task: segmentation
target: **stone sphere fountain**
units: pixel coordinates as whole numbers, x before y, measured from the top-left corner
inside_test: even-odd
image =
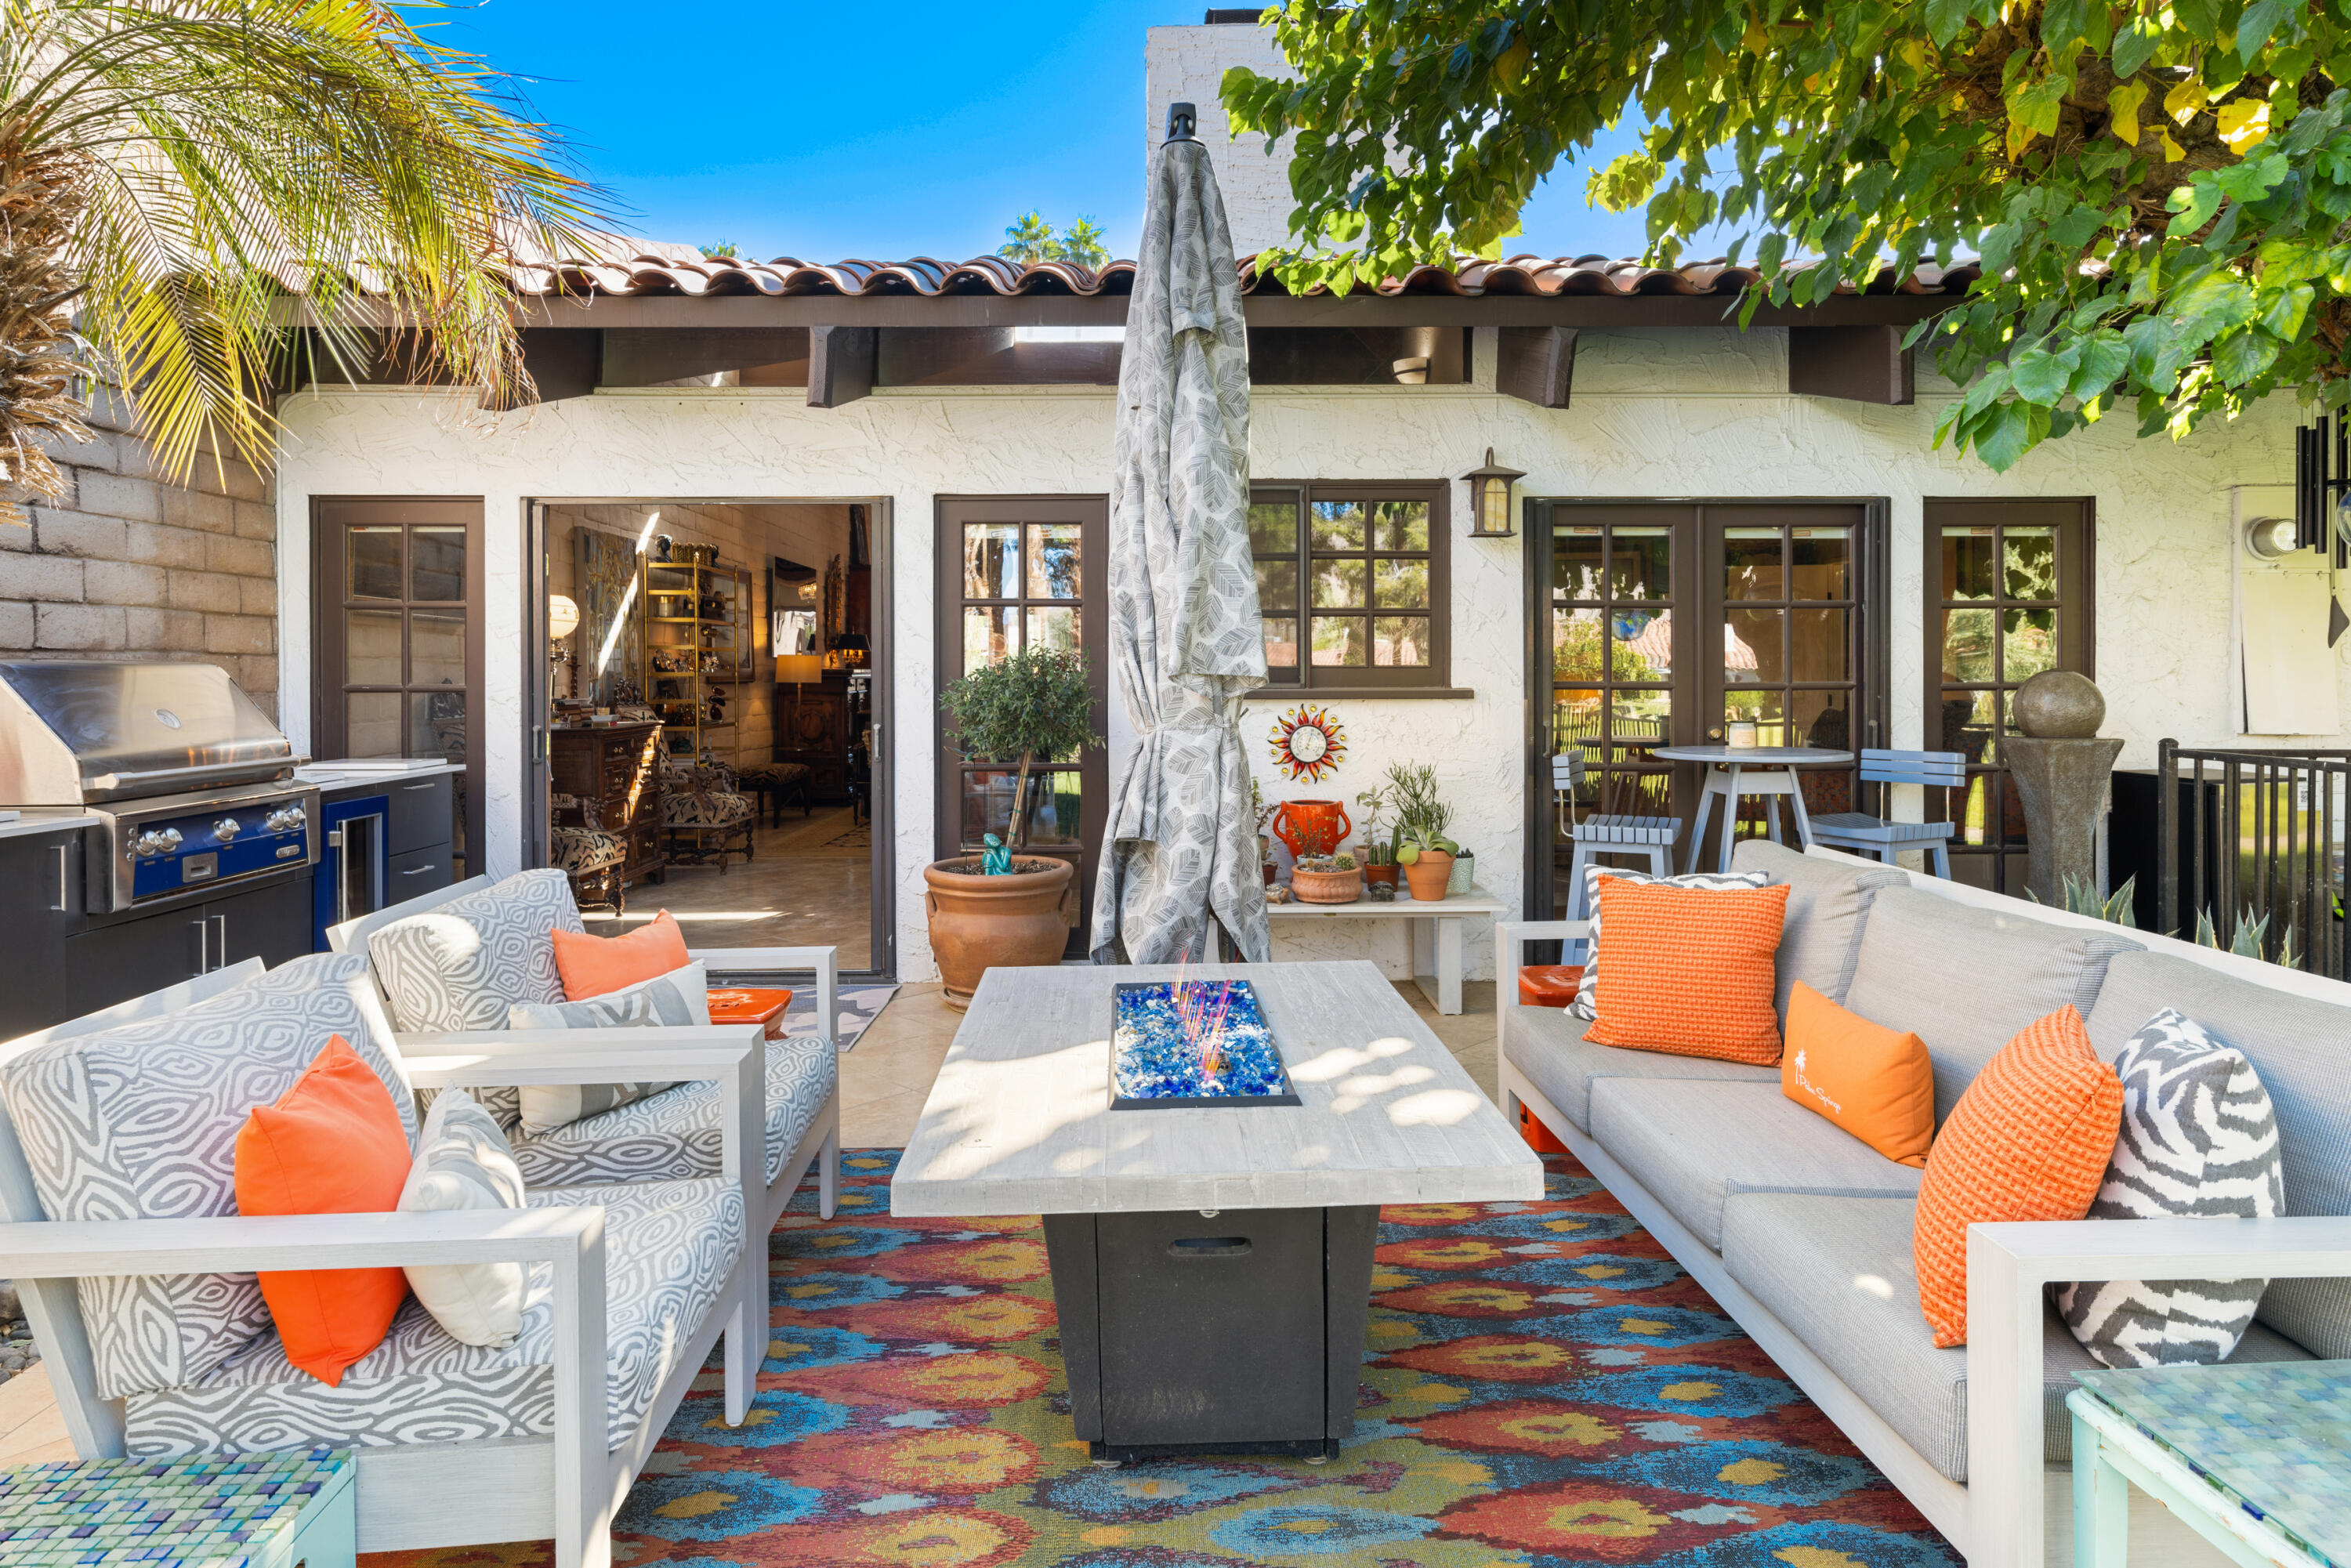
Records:
[[[2011,717],[2021,733],[2002,737],[2000,755],[2017,789],[2028,829],[2028,887],[2043,903],[2062,907],[2068,877],[2098,888],[2098,830],[2111,806],[2111,773],[2124,741],[2095,735],[2106,713],[2104,696],[2090,679],[2074,672],[2047,671],[2022,683],[2011,698]]]

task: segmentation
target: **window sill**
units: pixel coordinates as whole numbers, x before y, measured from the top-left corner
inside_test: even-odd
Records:
[[[1475,696],[1474,689],[1446,686],[1396,687],[1371,687],[1265,685],[1244,694],[1244,701],[1331,700],[1468,700]]]

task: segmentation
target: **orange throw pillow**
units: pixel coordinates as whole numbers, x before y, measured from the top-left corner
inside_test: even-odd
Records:
[[[1894,1162],[1917,1168],[1924,1166],[1934,1134],[1934,1088],[1930,1056],[1917,1035],[1882,1027],[1833,1002],[1802,982],[1794,984],[1790,1000],[1782,1067],[1782,1094],[1819,1114]]]
[[[1598,884],[1601,956],[1595,990],[1595,1018],[1584,1037],[1594,1043],[1770,1066],[1781,1060],[1782,1040],[1774,1005],[1775,963],[1790,889],[1786,883],[1761,888],[1696,889],[1603,877]]]
[[[2029,1025],[1985,1065],[1954,1107],[1928,1153],[1914,1221],[1914,1256],[1923,1310],[1938,1348],[1962,1345],[1967,1340],[1967,1228],[1973,1223],[2078,1220],[2086,1217],[2115,1151],[2123,1109],[2123,1088],[2114,1069],[2096,1056],[2079,1012],[2071,1004]]]
[[[567,999],[576,1001],[611,993],[686,967],[690,960],[682,932],[673,915],[664,909],[650,923],[622,936],[608,938],[556,929],[552,934],[556,963]]]
[[[383,1082],[338,1034],[274,1106],[255,1106],[235,1141],[234,1178],[239,1213],[255,1216],[391,1212],[395,1210],[413,1158],[401,1120]],[[398,1268],[260,1272],[257,1279],[289,1363],[334,1387],[347,1368],[380,1344],[408,1291],[404,1271]]]

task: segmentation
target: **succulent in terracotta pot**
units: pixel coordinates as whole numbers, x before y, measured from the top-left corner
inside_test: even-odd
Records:
[[[1444,835],[1452,814],[1437,795],[1434,767],[1426,764],[1409,767],[1400,763],[1390,766],[1387,794],[1398,815],[1395,855],[1416,902],[1444,899],[1458,845]]]
[[[1294,864],[1290,890],[1299,902],[1315,904],[1344,904],[1355,902],[1363,894],[1364,882],[1353,855],[1343,852],[1333,855],[1303,857]]]

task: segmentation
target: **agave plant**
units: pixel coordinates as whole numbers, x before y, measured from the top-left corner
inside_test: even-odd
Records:
[[[92,379],[119,383],[167,473],[183,479],[205,451],[267,467],[277,433],[268,400],[299,343],[354,367],[389,350],[411,378],[478,387],[493,407],[529,399],[508,269],[587,248],[600,217],[594,191],[555,163],[551,135],[522,112],[507,78],[475,57],[424,40],[399,9],[371,0],[0,0],[0,483],[54,497],[63,483],[45,444],[88,437],[86,391]]]
[[[2226,949],[2235,956],[2268,960],[2288,967],[2300,967],[2300,959],[2291,930],[2283,937],[2278,955],[2271,961],[2264,946],[2270,921],[2268,914],[2257,916],[2250,905],[2241,915]],[[2221,946],[2210,909],[2199,911],[2195,944],[2220,950]]]
[[[2130,927],[2136,927],[2134,900],[2136,876],[2127,879],[2112,896],[2101,895],[2094,883],[2069,873],[2064,877],[2062,891],[2062,904],[2066,912]],[[2026,895],[2036,903],[2042,902],[2029,887]]]

